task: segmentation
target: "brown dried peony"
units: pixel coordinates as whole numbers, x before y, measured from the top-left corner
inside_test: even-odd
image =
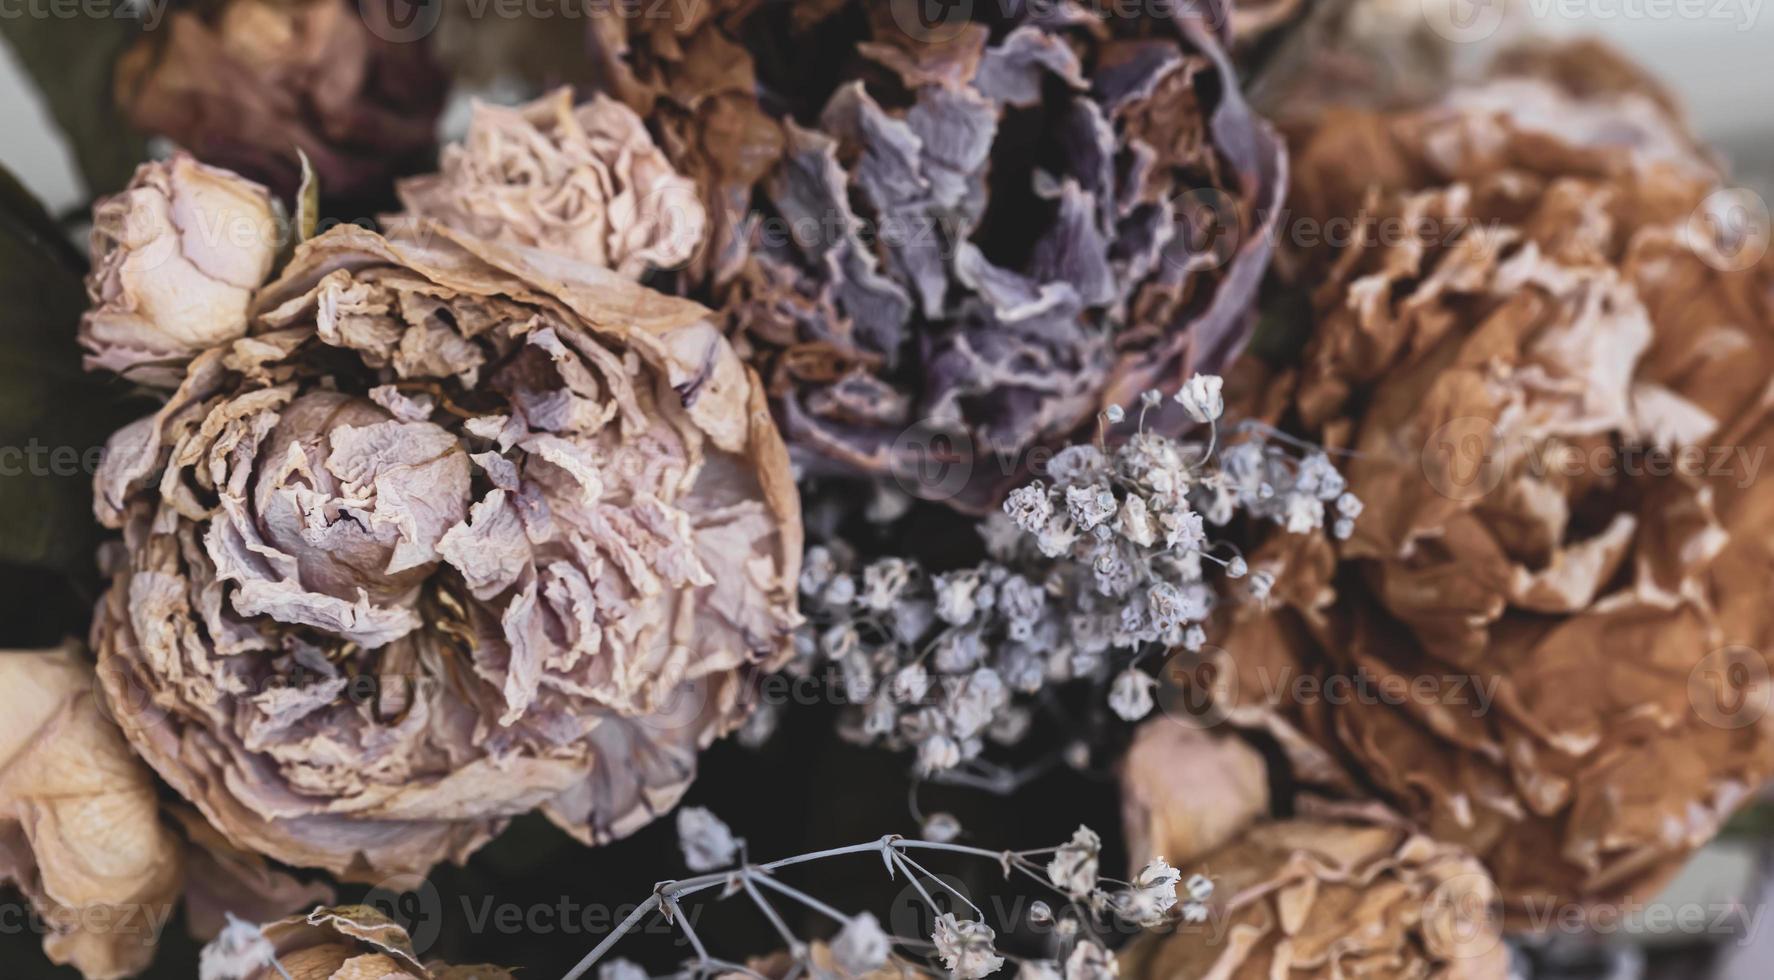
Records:
[[[1313,220],[1355,219],[1351,245],[1289,255],[1297,281],[1314,285],[1315,328],[1299,371],[1254,383],[1288,398],[1283,418],[1307,437],[1348,449],[1348,488],[1370,504],[1348,541],[1280,540],[1252,566],[1287,554],[1274,609],[1243,614],[1222,640],[1239,681],[1234,720],[1275,730],[1305,781],[1380,797],[1433,836],[1465,846],[1486,862],[1519,922],[1565,903],[1646,899],[1774,769],[1767,662],[1774,634],[1764,586],[1774,563],[1774,483],[1755,473],[1774,437],[1766,379],[1774,372],[1774,265],[1764,255],[1768,241],[1711,218],[1732,197],[1657,100],[1638,88],[1573,83],[1606,73],[1539,59],[1526,75],[1499,79],[1420,112],[1333,114],[1300,141],[1295,200]]]
[[[422,44],[388,40],[371,29],[365,18],[378,8],[376,0],[229,0],[222,4],[173,10],[162,30],[149,32],[120,60],[116,73],[116,98],[133,126],[167,136],[203,159],[263,182],[285,199],[298,189],[301,173],[297,149],[307,154],[326,193],[344,199],[385,194],[390,177],[422,169],[429,158],[446,85]]]
[[[600,94],[575,109],[570,90],[564,88],[519,108],[476,103],[465,142],[443,150],[440,173],[401,180],[396,188],[406,210],[496,242],[546,249],[636,278],[653,268],[671,268],[685,263],[703,237],[706,214],[692,182],[676,173],[652,140],[639,116],[622,104]]]
[[[1225,51],[1227,17],[1221,7],[1128,17],[1062,4],[989,15],[986,5],[950,5],[933,25],[915,2],[759,4],[753,0],[717,0],[657,18],[603,17],[593,22],[606,87],[647,117],[676,166],[702,187],[711,217],[711,237],[689,268],[688,283],[721,305],[751,359],[764,370],[785,435],[810,473],[911,474],[932,438],[941,438],[970,477],[964,487],[907,486],[967,509],[988,508],[1027,464],[1027,450],[1073,432],[1105,402],[1127,403],[1146,387],[1173,389],[1192,371],[1211,371],[1239,349],[1250,325],[1249,304],[1268,258],[1267,226],[1276,219],[1284,165],[1278,141],[1243,103]]]
[[[465,857],[513,816],[535,808],[587,843],[624,836],[673,805],[693,777],[697,750],[742,720],[747,681],[788,656],[801,542],[798,500],[759,386],[697,304],[657,294],[612,272],[544,253],[500,246],[439,225],[411,221],[382,235],[343,225],[303,244],[281,276],[257,293],[249,336],[201,355],[165,408],[114,435],[95,485],[100,520],[124,531],[93,631],[109,697],[134,748],[233,842],[284,861],[359,880]]]
[[[202,951],[201,974],[242,980],[277,980],[288,976],[300,980],[512,980],[513,974],[504,968],[484,965],[454,966],[440,963],[422,964],[405,929],[376,910],[366,906],[318,907],[305,915],[294,916],[256,927],[240,922]]]
[[[87,350],[86,367],[115,371],[139,382],[176,387],[191,356],[245,334],[250,295],[270,272],[280,246],[280,210],[263,187],[218,168],[206,166],[181,153],[167,161],[142,164],[125,190],[97,202],[90,236],[92,267],[85,281],[92,306],[80,323],[80,341]]]
[[[1156,857],[1181,865],[1194,861],[1231,840],[1249,824],[1267,815],[1271,804],[1267,767],[1261,754],[1240,740],[1165,716],[1141,725],[1120,764],[1123,818],[1131,877]]]
[[[1218,980],[1313,980],[1360,976],[1462,980],[1500,980],[1508,976],[1508,951],[1493,915],[1495,891],[1481,864],[1460,849],[1395,827],[1325,819],[1259,822],[1182,874],[1207,874],[1215,880],[1209,921],[1145,935],[1119,954],[1120,976],[1132,980],[1196,977]]]

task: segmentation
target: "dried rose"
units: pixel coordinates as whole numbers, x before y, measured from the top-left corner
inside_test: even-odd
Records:
[[[1316,327],[1297,378],[1271,378],[1261,386],[1292,394],[1286,418],[1305,436],[1349,449],[1348,488],[1370,503],[1345,543],[1303,538],[1252,557],[1253,567],[1287,552],[1272,613],[1244,616],[1222,640],[1238,678],[1234,718],[1273,730],[1307,782],[1349,790],[1358,781],[1434,836],[1463,845],[1486,862],[1514,914],[1534,905],[1648,898],[1774,768],[1764,714],[1774,626],[1761,584],[1774,557],[1774,485],[1754,472],[1774,438],[1765,389],[1774,361],[1774,270],[1761,239],[1732,239],[1705,222],[1719,182],[1678,126],[1641,90],[1563,87],[1578,70],[1500,79],[1421,112],[1336,114],[1302,142],[1295,200],[1315,222],[1362,218],[1348,247],[1289,255],[1300,281],[1315,285]]]
[[[113,583],[93,627],[109,696],[135,749],[232,841],[283,861],[360,879],[466,857],[513,816],[536,808],[588,843],[625,835],[674,805],[694,774],[697,750],[744,719],[748,680],[789,655],[801,538],[797,497],[760,389],[701,309],[590,265],[482,241],[440,225],[396,224],[386,237],[343,225],[304,243],[282,275],[259,292],[250,336],[200,356],[166,408],[116,434],[96,480],[99,517],[125,534],[107,559]]]
[[[706,215],[693,183],[678,174],[654,144],[640,118],[624,105],[601,95],[575,109],[570,90],[564,88],[527,105],[514,108],[476,103],[465,143],[444,149],[439,173],[402,180],[396,189],[407,212],[432,218],[492,241],[546,249],[638,278],[651,268],[668,268],[684,264],[703,237]]]
[[[1120,976],[1134,980],[1168,980],[1175,977],[1211,977],[1240,980],[1280,977],[1314,980],[1356,976],[1432,977],[1444,980],[1501,980],[1508,975],[1508,955],[1496,916],[1496,889],[1478,862],[1459,848],[1393,827],[1322,819],[1258,823],[1204,859],[1199,868],[1216,876],[1214,921],[1180,926],[1170,933],[1148,933],[1119,954]]]
[[[218,7],[174,9],[162,30],[150,32],[122,57],[116,71],[116,98],[133,124],[144,131],[165,135],[203,159],[261,181],[285,199],[297,191],[301,173],[297,149],[309,156],[324,192],[345,199],[383,194],[392,175],[420,170],[429,159],[446,85],[421,44],[390,41],[371,31],[364,17],[377,7],[376,0],[229,0]]]
[[[257,927],[237,920],[221,938],[205,947],[201,964],[202,980],[278,980],[291,976],[303,980],[512,980],[513,973],[497,966],[453,966],[440,963],[422,964],[405,929],[376,910],[366,906],[319,907],[305,915],[289,917]]]
[[[152,773],[135,758],[95,696],[92,671],[75,645],[49,651],[0,653],[0,692],[4,692],[5,710],[0,712],[0,881],[20,887],[46,925],[43,948],[52,960],[76,967],[90,980],[128,976],[146,967],[178,895],[182,873],[181,844],[176,834],[161,822]]]
[[[1061,13],[1017,9],[998,22],[965,5],[949,8],[953,19],[930,29],[910,3],[768,5],[704,3],[676,18],[605,17],[593,23],[609,88],[649,118],[673,162],[703,188],[714,230],[688,279],[719,301],[767,379],[788,440],[812,472],[899,473],[921,493],[976,511],[990,506],[1027,465],[1026,450],[1069,434],[1107,402],[1127,404],[1144,388],[1174,389],[1187,373],[1214,369],[1243,345],[1251,298],[1269,253],[1261,225],[1276,219],[1281,155],[1271,132],[1244,106],[1224,54],[1221,11],[1116,17],[1069,7]],[[941,441],[959,479],[931,484],[912,475],[931,441]]]
[[[201,164],[179,153],[167,161],[142,164],[125,191],[103,199],[95,206],[91,236],[92,267],[86,281],[92,307],[81,320],[80,340],[87,349],[86,367],[117,371],[136,381],[176,387],[187,361],[204,350],[244,335],[251,294],[270,272],[280,244],[279,210],[264,188],[223,170]]]

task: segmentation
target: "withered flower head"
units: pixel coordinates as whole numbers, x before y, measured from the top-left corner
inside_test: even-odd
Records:
[[[672,161],[706,191],[713,233],[691,268],[691,284],[710,289],[764,370],[789,442],[812,470],[881,474],[916,461],[899,437],[918,422],[947,436],[974,479],[953,501],[969,510],[989,506],[1015,477],[1018,453],[1069,433],[1105,403],[1127,404],[1146,388],[1174,389],[1191,371],[1211,371],[1243,345],[1252,294],[1269,252],[1259,225],[1275,220],[1282,162],[1278,142],[1242,102],[1224,51],[1224,10],[1129,17],[1049,4],[988,17],[984,5],[953,5],[935,27],[922,21],[916,3],[758,4],[739,0],[695,5],[676,18],[603,17],[593,24],[609,88],[648,116]]]
[[[1764,587],[1774,560],[1774,483],[1755,472],[1774,438],[1766,381],[1774,367],[1774,264],[1765,259],[1766,236],[1729,238],[1737,226],[1709,223],[1722,189],[1673,121],[1640,91],[1566,88],[1575,72],[1502,79],[1420,112],[1335,114],[1305,138],[1296,158],[1302,214],[1354,223],[1348,246],[1288,256],[1302,282],[1315,284],[1315,328],[1297,379],[1267,382],[1293,394],[1287,417],[1305,436],[1349,449],[1348,488],[1370,503],[1347,542],[1312,541],[1290,554],[1272,613],[1244,617],[1222,641],[1241,680],[1236,717],[1277,728],[1308,781],[1348,785],[1350,774],[1437,838],[1463,844],[1487,863],[1511,907],[1650,895],[1774,768],[1765,683],[1774,634]],[[1367,696],[1269,698],[1271,690],[1297,691],[1300,677]]]
[[[54,650],[0,652],[0,689],[5,699],[0,716],[0,881],[20,888],[44,923],[43,949],[54,962],[72,965],[90,980],[103,980],[135,974],[146,966],[181,886],[183,868],[178,837],[160,819],[153,774],[136,759],[97,699],[92,670],[76,646]],[[102,921],[116,928],[94,927]]]
[[[546,249],[638,278],[651,268],[671,268],[685,263],[703,237],[706,214],[692,182],[676,173],[633,110],[601,94],[576,109],[566,88],[515,109],[476,102],[465,142],[443,150],[440,173],[402,180],[397,188],[405,209],[494,241]]]
[[[347,224],[303,244],[286,270],[257,294],[250,336],[200,356],[166,407],[116,434],[95,483],[99,518],[124,532],[94,629],[108,694],[136,750],[234,842],[284,861],[358,879],[464,857],[511,817],[537,807],[588,843],[627,834],[673,805],[693,776],[697,750],[743,719],[742,692],[755,672],[788,656],[801,540],[797,497],[759,386],[697,304],[657,294],[612,272],[537,251],[505,248],[441,226],[410,222],[381,236]]]
[[[1180,925],[1170,934],[1147,934],[1120,954],[1120,976],[1132,980],[1204,977],[1244,980],[1284,977],[1307,980],[1365,976],[1437,978],[1441,980],[1501,980],[1508,976],[1508,955],[1495,914],[1495,888],[1480,864],[1462,849],[1393,827],[1324,819],[1259,822],[1182,874],[1207,873],[1215,879],[1209,922]]]
[[[80,324],[80,340],[87,350],[86,367],[114,370],[136,381],[174,387],[182,376],[185,363],[201,351],[244,335],[251,294],[268,276],[280,245],[279,211],[263,187],[180,153],[167,161],[142,164],[126,189],[95,206],[91,236],[92,267],[86,281],[91,307]]]
[[[1260,753],[1237,738],[1208,731],[1164,715],[1141,725],[1120,765],[1123,816],[1130,867],[1135,871],[1159,856],[1180,865],[1190,863],[1226,843],[1254,821],[1268,814],[1270,799],[1267,768]]]
[[[376,910],[366,906],[318,907],[305,915],[294,916],[258,926],[237,920],[215,941],[205,947],[200,964],[201,980],[277,980],[290,976],[302,980],[512,980],[512,972],[496,966],[455,966],[439,963],[422,964],[405,929]]]
[[[287,199],[298,188],[301,172],[296,150],[306,152],[326,193],[344,199],[385,192],[390,177],[422,168],[435,141],[435,125],[446,87],[422,44],[389,41],[369,30],[364,16],[379,0],[230,0],[218,6],[203,5],[173,10],[161,30],[148,33],[118,62],[116,96],[133,126],[166,136],[203,159],[259,180]]]

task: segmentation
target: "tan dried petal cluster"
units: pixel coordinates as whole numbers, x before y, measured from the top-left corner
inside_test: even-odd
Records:
[[[422,167],[435,143],[435,125],[447,85],[430,60],[425,44],[386,39],[369,27],[372,16],[399,29],[399,12],[381,0],[228,0],[222,4],[181,7],[170,12],[160,30],[147,32],[119,61],[115,75],[116,99],[133,125],[147,132],[165,135],[203,159],[261,181],[286,198],[298,189],[301,173],[298,149],[307,155],[326,193],[343,199],[385,192],[389,177]]]
[[[161,822],[152,773],[136,759],[99,704],[92,670],[72,644],[54,651],[0,651],[0,690],[6,691],[6,710],[0,713],[0,880],[20,887],[49,927],[43,941],[45,951],[54,962],[73,965],[91,980],[129,975],[145,967],[178,894],[183,869],[178,836]]]
[[[1494,915],[1495,889],[1481,865],[1463,850],[1399,828],[1350,822],[1305,819],[1256,824],[1183,874],[1207,873],[1216,880],[1209,921],[1144,936],[1119,954],[1120,976],[1132,980],[1169,980],[1186,977],[1219,980],[1314,980],[1361,976],[1447,980],[1500,980],[1508,976],[1508,951]]]
[[[1420,112],[1333,114],[1299,143],[1297,204],[1314,220],[1352,222],[1358,237],[1346,248],[1296,249],[1288,258],[1297,281],[1314,286],[1315,333],[1297,372],[1246,382],[1288,400],[1280,418],[1306,436],[1346,450],[1349,489],[1370,504],[1349,541],[1283,540],[1252,561],[1286,566],[1269,612],[1243,615],[1222,640],[1239,680],[1235,719],[1273,729],[1307,781],[1348,789],[1360,783],[1437,838],[1463,845],[1485,860],[1515,915],[1562,902],[1646,898],[1774,769],[1766,679],[1774,631],[1765,585],[1774,566],[1774,482],[1756,471],[1774,440],[1774,272],[1765,241],[1716,216],[1730,195],[1653,96],[1601,82],[1606,73],[1548,61]]]
[[[14,885],[27,897],[46,928],[42,944],[51,960],[76,967],[88,980],[104,980],[137,974],[147,966],[182,896],[188,926],[198,935],[211,935],[220,925],[223,910],[245,915],[275,915],[331,896],[325,887],[304,886],[252,856],[236,852],[186,810],[163,810],[153,774],[134,753],[106,712],[91,663],[76,645],[51,650],[0,652],[0,688],[8,699],[0,718],[0,883]]]
[[[280,244],[279,210],[264,188],[224,170],[199,163],[179,153],[167,161],[142,164],[126,189],[96,204],[90,237],[92,266],[86,281],[91,306],[80,323],[80,341],[87,350],[86,367],[115,371],[143,383],[175,387],[186,363],[199,352],[245,334],[251,294],[270,272]]]
[[[444,148],[439,173],[402,180],[397,189],[406,210],[497,242],[545,249],[637,278],[652,268],[672,268],[686,262],[703,238],[706,215],[694,183],[676,173],[633,110],[601,94],[575,108],[570,90],[564,88],[524,106],[508,107],[476,103],[465,143]]]
[[[1261,754],[1244,742],[1168,717],[1160,717],[1141,726],[1121,763],[1122,803],[1130,870],[1136,871],[1158,857],[1177,865],[1192,862],[1228,842],[1251,823],[1269,814],[1270,798],[1267,769]]]
[[[165,408],[114,435],[94,491],[100,520],[124,532],[93,632],[109,697],[134,748],[234,843],[284,861],[358,879],[464,858],[514,816],[538,808],[587,843],[625,835],[673,805],[692,779],[698,750],[743,719],[748,681],[788,655],[801,541],[798,500],[758,384],[696,304],[656,294],[608,270],[415,221],[381,235],[344,225],[303,244],[281,276],[257,293],[249,336],[201,355]]]
[[[205,957],[217,966],[231,968],[228,974],[242,980],[279,980],[286,976],[302,980],[512,980],[513,973],[497,966],[454,966],[438,963],[422,964],[404,928],[368,906],[319,907],[309,913],[265,924],[258,931],[270,948],[250,947],[237,951],[213,944],[205,950]],[[267,951],[275,958],[275,964],[255,962]]]

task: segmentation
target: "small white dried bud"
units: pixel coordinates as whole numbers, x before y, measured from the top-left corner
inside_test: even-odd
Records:
[[[678,811],[676,823],[680,846],[688,869],[701,873],[729,867],[735,863],[742,841],[734,836],[728,825],[704,807],[684,807]]]
[[[1152,691],[1156,684],[1155,679],[1137,668],[1129,667],[1118,675],[1112,685],[1108,700],[1112,710],[1125,721],[1134,722],[1143,718],[1153,710],[1154,702]]]
[[[957,839],[963,830],[959,819],[947,812],[938,812],[930,815],[921,826],[924,839],[936,843],[949,843]]]
[[[1125,410],[1119,405],[1110,405],[1104,410],[1103,415],[1104,418],[1110,425],[1119,424],[1125,420]]]
[[[1080,825],[1069,842],[1058,849],[1047,865],[1047,874],[1054,886],[1075,899],[1080,899],[1089,895],[1097,886],[1099,857],[1101,849],[1101,838],[1088,827]]]
[[[830,948],[836,963],[846,975],[863,976],[883,967],[891,952],[891,941],[873,914],[864,911],[847,921],[833,940]]]
[[[1199,423],[1206,423],[1218,419],[1224,410],[1222,390],[1223,384],[1221,377],[1215,375],[1197,374],[1188,379],[1174,396],[1175,400],[1193,420]]]

